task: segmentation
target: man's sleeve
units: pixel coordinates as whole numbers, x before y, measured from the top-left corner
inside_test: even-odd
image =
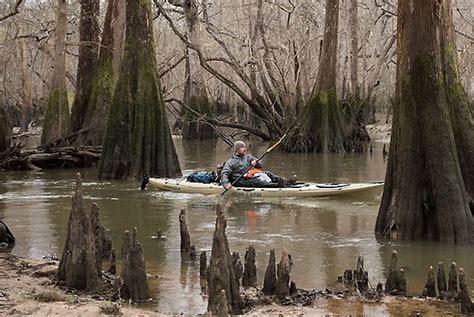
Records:
[[[221,175],[222,175],[221,182],[224,187],[229,183],[230,183],[229,179],[232,171],[230,166],[230,162],[229,160],[225,162]]]
[[[258,159],[251,155],[248,155],[248,163],[249,161],[250,165],[253,160],[257,160]],[[260,160],[255,166],[257,168],[262,168],[262,165]]]

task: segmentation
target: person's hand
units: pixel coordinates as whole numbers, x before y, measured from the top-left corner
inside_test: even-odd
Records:
[[[257,163],[257,160],[252,160],[251,163],[251,165],[255,167]]]
[[[231,183],[229,183],[224,186],[224,187],[226,190],[230,190],[232,187]]]

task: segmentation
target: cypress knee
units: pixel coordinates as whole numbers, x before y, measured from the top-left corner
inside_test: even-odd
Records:
[[[453,261],[449,267],[448,280],[448,295],[447,293],[448,298],[454,298],[457,296],[458,288],[457,266]]]
[[[426,290],[426,295],[429,297],[436,297],[436,290],[434,274],[432,265],[431,267],[430,265],[427,281],[425,288]]]
[[[275,291],[276,295],[281,299],[290,294],[289,286],[290,280],[290,274],[292,266],[291,260],[290,256],[286,250],[283,250],[281,258],[279,263],[277,266],[277,281]]]
[[[357,287],[358,290],[362,293],[364,293],[368,291],[368,274],[364,269],[364,260],[362,256],[359,256],[357,260],[355,276]]]
[[[218,317],[225,317],[229,316],[228,308],[228,304],[226,296],[225,290],[222,290],[219,296],[219,304],[217,314]]]
[[[205,289],[207,286],[207,256],[205,251],[202,251],[200,255],[200,283],[201,289]]]
[[[263,293],[267,295],[274,295],[275,293],[276,285],[276,281],[275,252],[273,248],[270,252],[269,260],[265,275],[263,287]]]
[[[407,295],[408,288],[405,273],[403,269],[400,269],[399,276],[399,294],[405,296]]]
[[[389,272],[386,283],[385,288],[385,292],[389,292],[393,290],[399,289],[399,273],[398,264],[397,251],[393,251],[392,256],[390,261]]]
[[[181,209],[179,216],[180,230],[181,244],[180,246],[181,252],[190,252],[191,250],[190,236],[188,230],[186,220],[186,214],[185,209]]]
[[[224,291],[228,305],[228,312],[234,314],[240,314],[242,305],[239,291],[239,287],[234,273],[232,260],[225,231],[226,227],[226,220],[221,209],[220,205],[216,205],[216,212],[217,216],[210,261],[210,264],[208,276],[208,309],[213,315],[218,314],[219,309],[221,292]]]
[[[111,258],[110,262],[110,266],[107,272],[108,272],[115,275],[116,273],[116,258],[115,251],[116,250],[112,249],[110,258]]]
[[[238,252],[234,252],[232,253],[233,263],[234,273],[238,284],[240,287],[240,279],[242,278],[243,274],[243,267],[241,262],[239,253]]]
[[[84,209],[83,203],[81,175],[77,172],[76,179],[76,187],[75,194],[72,200],[72,209],[68,220],[66,241],[62,257],[58,267],[57,278],[65,283],[66,286],[82,290],[91,291],[95,290],[99,285],[99,278],[96,260],[95,238],[91,226],[90,220]]]
[[[250,244],[246,251],[245,257],[244,274],[243,272],[242,285],[244,287],[253,287],[257,286],[257,275],[255,261],[255,257],[256,255],[255,248],[251,245]]]
[[[461,309],[462,313],[469,314],[473,312],[474,312],[474,308],[469,294],[469,290],[466,283],[465,274],[463,268],[460,268],[459,273],[459,292],[458,297],[461,304]]]
[[[439,262],[438,267],[437,276],[437,280],[439,296],[442,298],[444,298],[446,294],[447,289],[446,284],[446,280],[444,266],[442,262]]]
[[[207,259],[206,252],[204,251],[202,251],[200,255],[200,278],[202,279],[206,279],[207,277]]]
[[[100,274],[102,266],[102,259],[110,256],[112,245],[111,239],[108,233],[109,233],[102,224],[99,218],[99,208],[97,204],[93,203],[90,214],[92,232],[93,232],[95,238],[96,260],[98,271]]]
[[[143,251],[143,249],[136,237],[137,233],[137,229],[135,227],[132,236],[128,230],[124,232],[124,236],[122,250],[122,267],[120,275],[123,281],[123,284],[120,291],[123,299],[130,299],[137,302],[146,300],[150,298],[150,294],[147,280],[145,262]]]

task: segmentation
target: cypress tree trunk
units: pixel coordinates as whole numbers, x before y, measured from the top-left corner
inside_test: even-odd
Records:
[[[81,10],[80,16],[79,37],[80,41],[78,63],[76,89],[75,98],[71,110],[71,128],[74,133],[82,128],[93,86],[93,82],[97,65],[99,36],[99,25],[98,20],[100,0],[80,0]]]
[[[197,52],[194,49],[186,48],[187,58],[188,74],[185,90],[185,101],[189,107],[203,114],[212,114],[212,108],[208,98],[202,69]],[[191,113],[184,108],[183,113],[184,118],[182,135],[184,139],[194,139],[198,140],[213,139],[217,137],[212,127],[202,123]],[[183,6],[187,27],[187,37],[190,42],[199,47],[201,42],[201,31],[196,0],[183,0]]]
[[[326,6],[325,29],[323,41],[322,53],[315,85],[310,98],[300,116],[301,120],[301,124],[283,144],[282,149],[289,152],[343,152],[346,133],[345,129],[345,125],[340,107],[337,100],[336,89],[337,34],[338,26],[339,0],[326,0]]]
[[[407,0],[399,0],[398,5],[398,48],[397,93],[398,101],[394,107],[392,135],[384,191],[375,229],[377,235],[394,239],[430,239],[445,242],[465,242],[469,240],[472,230],[474,206],[472,200],[473,196],[474,132],[472,112],[468,104],[467,97],[459,76],[453,31],[452,8],[450,0],[411,1]]]
[[[22,96],[22,101],[20,119],[20,131],[25,133],[28,129],[28,116],[33,108],[32,93],[31,82],[30,69],[28,63],[28,58],[27,43],[28,39],[24,38],[18,40],[18,54],[21,61],[22,78],[22,89],[23,87]],[[20,29],[26,29],[25,27]]]
[[[124,55],[119,76],[112,99],[99,167],[98,176],[102,179],[125,179],[131,177],[139,178],[142,174],[157,176],[174,177],[181,173],[165,110],[157,68],[153,30],[153,20],[150,0],[126,0],[126,19],[127,23]]]
[[[359,48],[358,33],[359,26],[358,19],[358,0],[351,0],[350,9],[350,23],[351,53],[350,73],[351,93],[354,100],[359,100],[360,96],[360,92],[358,80],[358,52]]]
[[[58,0],[56,31],[55,56],[54,69],[51,82],[51,89],[48,101],[43,127],[43,131],[41,139],[42,144],[49,142],[62,136],[68,133],[70,125],[70,120],[69,109],[65,76],[65,67],[66,59],[65,42],[67,27],[67,0]]]
[[[9,122],[7,114],[4,108],[0,106],[0,153],[4,151],[10,146],[11,128],[10,122]]]
[[[83,124],[83,128],[89,128],[89,130],[84,134],[79,142],[83,144],[91,144],[96,145],[102,143],[107,121],[103,119],[107,117],[110,103],[112,98],[114,82],[113,77],[113,65],[114,31],[112,26],[114,10],[119,0],[109,0],[105,19],[99,57],[95,74],[92,84],[92,88]]]

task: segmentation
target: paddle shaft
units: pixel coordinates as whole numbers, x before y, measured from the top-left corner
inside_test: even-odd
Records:
[[[264,154],[259,157],[256,161],[256,165],[269,153],[281,143],[288,134],[289,133],[285,133],[280,140],[266,150]],[[240,176],[231,183],[231,187],[232,186],[246,174],[255,166],[252,165],[246,169]],[[226,189],[222,192],[221,196],[222,196],[230,189]]]

